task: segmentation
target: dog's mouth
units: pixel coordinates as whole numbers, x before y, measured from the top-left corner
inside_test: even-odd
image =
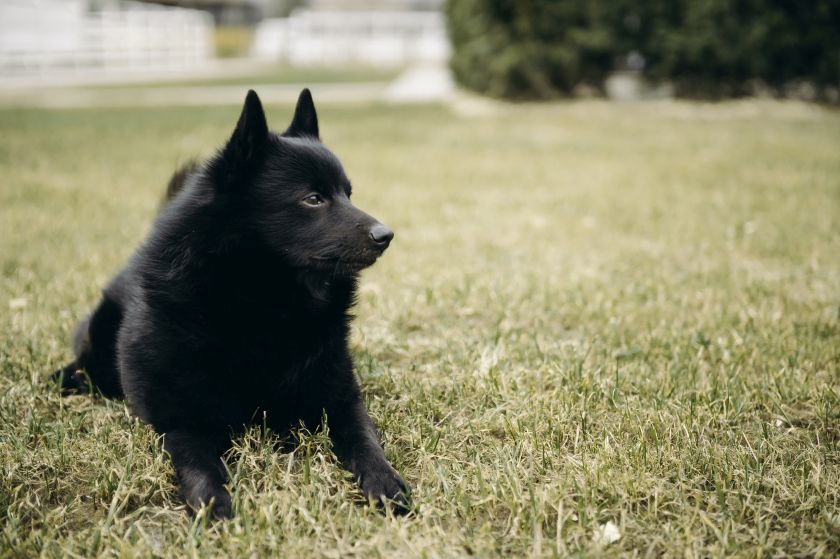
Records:
[[[378,258],[381,254],[372,254],[368,255],[354,255],[352,258],[348,257],[326,256],[315,256],[310,259],[311,267],[318,271],[327,273],[334,276],[345,276],[355,274],[372,265]]]

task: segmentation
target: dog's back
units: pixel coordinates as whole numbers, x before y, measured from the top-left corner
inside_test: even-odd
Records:
[[[191,159],[179,167],[173,174],[168,182],[163,200],[161,202],[161,209],[170,201],[179,193],[183,190],[190,176],[199,170],[200,164],[197,159]]]

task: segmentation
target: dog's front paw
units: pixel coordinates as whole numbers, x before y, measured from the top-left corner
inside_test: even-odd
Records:
[[[388,463],[368,467],[360,478],[360,485],[363,492],[366,496],[373,499],[382,506],[390,505],[396,514],[406,514],[410,509],[410,493],[406,484],[397,472]]]
[[[233,518],[233,513],[232,500],[228,492],[223,490],[213,498],[211,506],[211,512],[215,520],[225,520]]]
[[[229,493],[223,488],[218,488],[202,488],[203,490],[196,488],[184,495],[186,502],[193,511],[197,512],[203,507],[209,507],[210,513],[215,520],[225,520],[233,517],[233,512],[232,501]]]

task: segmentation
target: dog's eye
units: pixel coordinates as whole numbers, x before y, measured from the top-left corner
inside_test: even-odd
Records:
[[[317,194],[312,194],[304,198],[303,203],[309,206],[315,207],[323,205],[325,202],[321,196]]]

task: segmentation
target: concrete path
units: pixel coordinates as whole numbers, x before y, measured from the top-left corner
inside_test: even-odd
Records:
[[[64,87],[36,89],[32,91],[0,91],[0,106],[52,108],[126,107],[136,106],[200,106],[241,104],[248,88],[256,89],[264,103],[271,104],[294,103],[303,87],[310,87],[319,103],[363,103],[381,99],[387,87],[387,82],[320,84],[261,84],[210,86],[168,86],[120,88],[80,88]]]
[[[440,64],[426,64],[408,68],[393,81],[383,93],[384,100],[393,103],[438,102],[450,99],[455,90],[455,84],[450,69]]]
[[[0,79],[0,106],[55,108],[91,107],[166,106],[227,105],[241,103],[246,88],[254,88],[265,103],[294,103],[302,87],[310,87],[319,103],[345,104],[377,102],[398,103],[437,102],[448,100],[454,90],[454,83],[446,67],[426,65],[408,68],[392,82],[367,82],[266,84],[248,83],[243,80],[243,85],[165,85],[166,81],[197,80],[218,77],[227,78],[252,75],[265,67],[251,61],[231,63],[226,61],[209,67],[200,67],[191,72],[164,72],[122,75],[95,73],[87,75],[71,74]]]
[[[94,68],[86,69],[51,69],[46,71],[16,75],[12,74],[0,74],[0,91],[47,88],[80,87],[110,85],[153,84],[169,82],[219,78],[235,78],[255,74],[276,67],[276,63],[272,63],[250,58],[229,58],[225,59],[214,59],[188,66],[161,67],[148,69],[123,70]]]

